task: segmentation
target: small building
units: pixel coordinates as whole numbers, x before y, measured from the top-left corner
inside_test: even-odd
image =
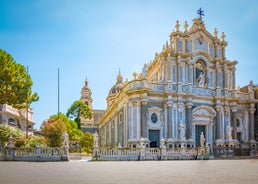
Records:
[[[154,59],[150,63],[146,63],[139,74],[133,73],[134,79],[130,81],[123,82],[123,78],[120,72],[117,77],[117,82],[111,89],[107,98],[107,108],[99,123],[99,148],[113,148],[118,146],[122,148],[140,148],[143,141],[145,147],[150,148],[160,147],[164,139],[166,148],[179,148],[183,145],[189,148],[201,147],[200,137],[205,136],[205,145],[209,146],[213,152],[214,146],[224,146],[244,144],[253,146],[256,145],[255,136],[255,127],[258,128],[257,111],[258,105],[257,87],[251,82],[243,88],[236,89],[236,78],[235,76],[237,61],[226,59],[226,50],[227,45],[224,32],[222,32],[219,38],[217,29],[215,29],[213,34],[207,31],[204,23],[201,18],[194,18],[191,28],[186,21],[181,31],[179,21],[176,22],[175,29],[170,35],[170,40],[164,44],[162,51],[156,54]]]
[[[7,125],[11,127],[20,129],[25,135],[28,130],[28,135],[33,135],[33,127],[35,124],[33,118],[33,112],[31,108],[28,108],[28,114],[26,108],[18,109],[15,108],[10,105],[6,104],[2,104],[1,106],[0,104],[0,124],[2,124]]]

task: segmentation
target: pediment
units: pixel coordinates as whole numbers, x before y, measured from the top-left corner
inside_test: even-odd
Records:
[[[195,109],[193,109],[192,113],[194,117],[202,116],[203,117],[214,117],[216,116],[216,112],[212,107],[206,106],[200,106],[196,107]]]

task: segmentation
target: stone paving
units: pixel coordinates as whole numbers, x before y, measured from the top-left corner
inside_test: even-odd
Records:
[[[81,161],[59,162],[0,162],[0,184],[63,184],[67,183],[72,184],[99,184],[140,184],[151,183],[163,184],[167,183],[182,184],[219,184],[223,183],[230,184],[258,184],[258,159],[254,160],[225,160],[181,161],[139,161],[117,162],[93,162]]]

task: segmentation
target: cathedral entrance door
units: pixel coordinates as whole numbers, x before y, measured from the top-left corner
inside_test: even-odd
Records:
[[[149,140],[151,141],[150,144],[150,148],[154,148],[159,147],[160,141],[160,130],[149,130]]]
[[[200,147],[201,146],[200,142],[200,138],[201,132],[203,132],[205,139],[206,137],[205,125],[196,125],[195,128],[195,135],[196,147]]]

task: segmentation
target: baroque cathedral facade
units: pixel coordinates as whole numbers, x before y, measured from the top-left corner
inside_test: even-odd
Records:
[[[232,145],[241,144],[256,145],[255,136],[255,130],[257,119],[258,88],[254,85],[252,81],[246,86],[242,88],[236,88],[236,76],[235,76],[237,61],[228,60],[225,55],[227,45],[224,32],[219,36],[216,28],[212,34],[207,31],[204,23],[201,18],[195,18],[190,28],[186,21],[183,26],[183,31],[180,30],[180,25],[178,21],[176,22],[175,29],[170,35],[170,41],[165,44],[161,52],[156,54],[154,59],[149,63],[144,65],[141,74],[133,73],[133,80],[124,82],[121,73],[118,74],[116,83],[111,89],[107,98],[107,108],[98,122],[98,143],[100,148],[112,148],[118,146],[124,148],[135,148],[140,147],[140,140],[147,148],[160,147],[161,140],[165,141],[166,148],[178,148],[183,144],[190,148],[201,146],[200,138],[203,134],[205,138],[205,145],[209,145],[213,151],[214,145]]]

